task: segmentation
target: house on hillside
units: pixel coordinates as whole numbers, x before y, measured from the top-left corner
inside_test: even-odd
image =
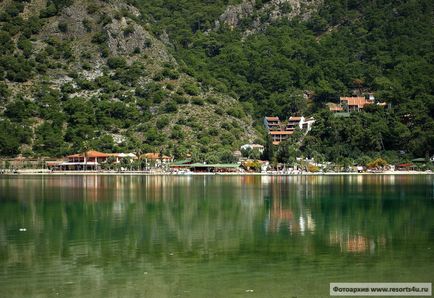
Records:
[[[288,139],[293,133],[293,131],[284,131],[280,130],[282,131],[270,131],[269,134],[270,134],[272,139],[272,143],[275,145],[279,145],[280,143],[281,142]]]
[[[356,97],[340,97],[340,104],[343,109],[350,112],[353,111],[359,111],[363,109],[366,105],[372,104],[374,103],[374,99],[366,99],[366,98],[362,96],[358,96]]]
[[[283,141],[289,138],[294,132],[297,129],[304,131],[305,134],[309,132],[314,124],[315,120],[314,118],[306,118],[303,116],[290,116],[288,120],[281,124],[279,117],[264,117],[264,124],[266,128],[268,133],[271,137],[272,141],[274,145],[279,145]]]
[[[241,150],[258,150],[261,155],[264,151],[264,146],[259,144],[245,144],[240,147]]]
[[[349,117],[351,112],[358,112],[364,109],[368,105],[375,104],[378,106],[391,109],[391,105],[384,102],[377,101],[372,93],[369,93],[364,96],[340,97],[340,101],[339,104],[334,103],[330,102],[326,104],[330,112],[334,113],[336,117],[337,116]]]
[[[265,117],[264,120],[264,124],[268,131],[280,131],[281,129],[281,125],[279,117]]]
[[[297,127],[301,130],[305,131],[306,133],[310,131],[315,121],[314,118],[306,118],[303,116],[297,117],[299,116],[292,116],[290,117],[289,117],[287,125],[285,129],[287,131],[294,131]]]

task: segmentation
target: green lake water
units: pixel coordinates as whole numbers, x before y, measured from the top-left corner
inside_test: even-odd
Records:
[[[325,297],[329,297],[329,282],[434,282],[434,176],[410,176],[378,176],[244,177],[210,176],[161,177],[131,176],[56,176],[0,177],[0,297]]]

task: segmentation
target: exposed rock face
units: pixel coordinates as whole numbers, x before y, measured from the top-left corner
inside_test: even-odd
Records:
[[[244,0],[241,4],[228,6],[225,12],[220,16],[218,21],[216,21],[216,28],[223,24],[231,29],[241,26],[242,21],[247,28],[245,31],[245,36],[265,30],[268,25],[281,19],[287,19],[289,20],[297,16],[304,20],[309,19],[312,14],[317,11],[318,7],[323,3],[323,0],[272,0],[259,7],[256,6],[254,0]]]
[[[108,35],[108,46],[113,55],[127,54],[131,54],[135,49],[139,49],[141,51],[150,46],[153,37],[140,26],[137,24],[132,22],[128,25],[126,18],[123,17],[122,19],[118,20],[115,19],[106,27]]]
[[[252,15],[254,11],[255,0],[245,0],[244,2],[238,5],[230,5],[222,15],[220,16],[219,21],[227,26],[232,29],[238,26],[241,20]]]

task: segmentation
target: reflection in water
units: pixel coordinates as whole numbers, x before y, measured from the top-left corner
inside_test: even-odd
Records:
[[[217,176],[170,177],[122,176],[52,176],[46,177],[0,177],[0,289],[10,297],[67,294],[71,296],[131,296],[143,294],[147,296],[222,296],[240,295],[254,286],[257,295],[310,297],[328,295],[328,281],[367,281],[425,281],[431,271],[434,222],[433,178],[429,176],[301,176],[291,177],[243,176],[239,177]],[[313,280],[318,286],[312,288]],[[19,231],[23,226],[27,232]]]

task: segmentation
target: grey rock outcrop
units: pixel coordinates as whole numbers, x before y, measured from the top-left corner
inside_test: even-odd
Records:
[[[286,19],[290,20],[295,17],[299,17],[304,20],[309,19],[313,13],[317,11],[318,7],[323,3],[323,0],[272,0],[260,6],[256,6],[254,0],[244,0],[241,4],[229,6],[216,22],[216,28],[222,26],[226,26],[231,29],[239,27],[242,22],[245,27],[244,36],[247,36],[256,32],[264,31],[269,25],[282,19]]]

